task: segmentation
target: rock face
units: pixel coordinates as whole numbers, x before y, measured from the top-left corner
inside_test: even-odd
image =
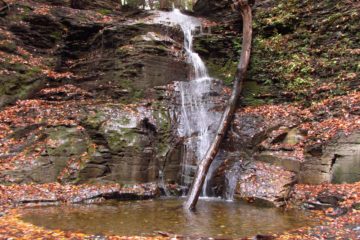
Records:
[[[128,25],[126,24],[115,26],[102,27],[91,24],[87,26],[72,20],[69,20],[70,27],[74,29],[65,40],[65,46],[61,51],[61,70],[69,70],[82,78],[76,81],[81,83],[81,87],[91,92],[97,96],[105,95],[128,102],[147,96],[150,89],[156,86],[160,86],[168,84],[176,80],[181,81],[186,80],[187,72],[186,64],[178,59],[178,52],[171,49],[181,49],[181,45],[170,37],[172,32],[181,40],[180,33],[173,29],[160,25],[148,25],[141,23]],[[69,67],[67,62],[76,62]]]
[[[57,182],[66,183],[101,182],[138,183],[157,181],[160,173],[163,179],[170,182],[176,182],[179,172],[180,158],[176,140],[172,134],[174,124],[169,106],[170,94],[167,85],[173,82],[186,80],[188,69],[181,52],[183,39],[182,33],[175,27],[153,23],[148,13],[133,9],[121,11],[117,8],[118,1],[78,1],[76,6],[68,1],[42,1],[17,1],[0,19],[0,53],[3,59],[0,63],[1,85],[0,89],[1,125],[1,166],[0,183],[40,183]],[[4,107],[18,99],[25,99],[29,97],[33,99],[18,102],[13,106]]]
[[[170,140],[168,137],[172,130],[170,126],[171,120],[166,108],[162,108],[158,110],[148,111],[144,108],[140,108],[135,112],[128,112],[112,106],[112,108],[106,108],[91,114],[85,121],[95,143],[98,147],[98,151],[94,152],[89,164],[80,173],[80,177],[84,179],[96,178],[103,176],[103,180],[126,182],[145,182],[156,181],[159,177],[159,172],[166,172],[166,178],[176,182],[178,168],[175,172],[168,172],[165,163],[167,155],[170,150]],[[99,169],[103,169],[106,165],[108,169],[108,173],[101,171],[99,176]],[[170,158],[167,163],[171,166]]]
[[[356,64],[344,64],[348,62],[357,62],[357,53],[353,52],[348,55],[346,49],[356,49],[355,39],[360,27],[356,24],[358,18],[353,16],[358,10],[357,4],[353,2],[342,2],[338,4],[328,1],[319,1],[316,5],[306,1],[296,0],[292,1],[273,0],[269,1],[254,1],[254,37],[251,60],[248,77],[250,84],[244,88],[245,104],[260,104],[274,102],[280,103],[297,101],[303,99],[310,101],[318,101],[326,98],[333,97],[332,92],[339,91],[336,95],[341,95],[352,90],[358,89],[359,83],[356,71]],[[203,56],[207,57],[206,50],[209,44],[213,49],[224,44],[228,47],[220,49],[218,58],[205,58],[213,67],[216,72],[226,72],[225,76],[234,74],[234,64],[238,58],[233,56],[234,52],[239,52],[241,48],[241,38],[238,33],[241,32],[241,18],[239,13],[232,8],[233,1],[227,0],[212,1],[208,0],[198,0],[194,8],[198,14],[213,20],[221,24],[212,24],[210,34],[202,39],[197,48],[205,50]],[[339,66],[335,68],[329,64],[330,59],[327,54],[333,51],[332,44],[341,44],[344,50],[338,51],[336,55],[340,60]],[[345,82],[340,78],[342,74],[350,74]],[[299,47],[303,46],[307,50],[299,53]],[[226,51],[228,57],[222,58],[222,51]],[[341,87],[333,82],[342,82]],[[313,19],[320,20],[315,25]],[[215,34],[220,30],[224,34]],[[342,35],[339,43],[339,36],[340,31]],[[247,94],[251,90],[253,96]],[[334,7],[338,11],[331,11]],[[213,55],[219,53],[212,51]],[[228,43],[227,39],[231,39]]]
[[[0,47],[3,51],[3,59],[0,68],[11,72],[2,72],[2,86],[0,90],[0,107],[10,103],[17,99],[24,99],[46,85],[57,86],[65,83],[76,85],[93,93],[96,97],[106,95],[112,98],[131,101],[135,98],[143,97],[150,88],[167,84],[173,81],[182,81],[186,79],[187,71],[187,66],[180,58],[179,50],[181,50],[182,35],[177,29],[157,24],[144,24],[147,14],[134,10],[110,16],[96,11],[84,10],[74,10],[67,7],[42,4],[34,2],[35,11],[29,1],[21,1],[12,7],[10,12],[4,17],[0,19],[0,23],[6,31],[2,32]],[[20,55],[15,65],[12,59],[14,55]],[[63,75],[53,75],[53,71],[63,73]],[[132,20],[126,20],[133,14]]]
[[[119,1],[113,0],[98,0],[94,1],[74,0],[70,0],[70,6],[77,9],[87,9],[98,10],[100,9],[104,11],[106,10],[110,11],[116,9],[120,9],[121,6],[120,5]]]
[[[293,187],[297,180],[297,176],[300,170],[301,160],[295,156],[291,156],[292,152],[285,156],[280,149],[274,151],[273,149],[266,150],[263,145],[267,142],[285,141],[286,137],[279,138],[279,129],[288,129],[299,123],[301,117],[297,109],[283,109],[279,107],[273,107],[276,109],[271,109],[274,115],[259,113],[263,110],[268,111],[270,106],[261,108],[256,111],[238,110],[235,116],[232,127],[222,147],[225,152],[224,161],[215,175],[213,183],[215,189],[218,194],[225,194],[225,197],[229,197],[229,186],[233,185],[234,189],[230,189],[235,198],[258,201],[265,205],[280,206],[284,205],[289,197]],[[235,170],[235,183],[229,184],[229,177]],[[293,112],[287,119],[282,117],[286,112]],[[239,163],[241,167],[238,169]]]
[[[174,97],[173,81],[186,81],[189,70],[182,51],[183,37],[179,28],[153,22],[152,13],[128,8],[120,9],[118,1],[21,0],[11,4],[10,9],[0,13],[0,183],[57,183],[112,182],[127,183],[156,181],[160,179],[173,183],[178,182],[181,169],[182,140],[176,137],[176,130],[178,101]],[[360,98],[357,91],[359,82],[356,77],[357,62],[350,57],[357,55],[355,43],[358,26],[355,18],[356,14],[346,10],[343,17],[336,15],[337,11],[323,9],[352,9],[347,1],[333,5],[333,1],[323,1],[311,6],[305,1],[274,1],[258,1],[255,10],[255,38],[249,75],[244,87],[244,94],[230,130],[222,146],[221,157],[223,162],[213,175],[212,188],[217,195],[223,195],[227,185],[226,175],[236,166],[241,166],[234,176],[234,193],[239,198],[265,200],[277,206],[283,205],[295,182],[315,184],[326,182],[353,182],[359,180],[359,114]],[[231,11],[231,1],[217,1],[199,0],[194,8],[197,15],[203,15],[216,22],[207,21],[203,34],[195,37],[194,48],[205,59],[211,75],[231,85],[241,45],[241,23],[239,13]],[[213,111],[221,112],[228,89],[222,87],[221,91],[208,93],[217,101]],[[339,40],[343,47],[339,53],[329,46],[337,46]],[[323,26],[314,25],[313,18],[319,19]]]
[[[194,7],[194,10],[197,14],[205,16],[216,19],[221,19],[227,24],[232,25],[233,28],[238,27],[237,24],[241,24],[240,18],[237,12],[235,11],[231,11],[231,1],[225,0],[213,1],[203,0],[199,0],[201,1],[197,1]]]
[[[311,149],[306,160],[303,165],[300,175],[300,181],[306,183],[321,183],[325,182],[340,183],[353,183],[360,180],[360,132],[355,132],[348,136],[343,136],[338,140],[324,147],[319,146],[315,149]]]
[[[309,124],[300,109],[291,109],[288,105],[286,110],[276,106],[266,106],[256,108],[250,107],[237,111],[232,128],[228,135],[227,141],[222,145],[225,152],[224,162],[215,175],[214,187],[218,193],[227,192],[227,175],[236,169],[238,161],[247,163],[237,174],[239,179],[235,193],[239,197],[265,200],[274,205],[282,205],[294,183],[318,184],[327,183],[351,183],[359,181],[359,134],[355,123],[355,131],[344,133],[342,129],[332,130],[337,133],[329,140],[321,140],[322,134],[328,139],[329,135],[325,127],[313,140],[305,128]],[[315,109],[315,115],[311,115],[311,119],[318,118],[319,122],[313,124],[320,125],[323,117],[318,116],[319,111]],[[354,118],[358,123],[358,118],[356,114]],[[339,98],[333,101],[340,103]],[[336,108],[331,109],[336,112]]]
[[[157,181],[161,172],[163,178],[170,182],[176,181],[178,176],[180,162],[180,158],[170,145],[174,143],[171,137],[171,119],[166,108],[159,106],[155,108],[141,106],[130,108],[126,105],[116,104],[99,104],[92,106],[76,106],[76,110],[82,109],[82,113],[77,113],[69,118],[78,117],[77,121],[61,126],[49,126],[50,122],[15,129],[5,140],[14,139],[14,145],[2,146],[8,148],[8,153],[1,156],[3,161],[10,164],[0,173],[1,182],[24,183],[34,182],[39,183],[59,182],[66,183],[80,183],[92,181],[106,181],[124,183],[139,183]],[[43,110],[55,113],[52,103],[47,103],[47,110],[41,108],[37,110],[41,116]],[[21,112],[30,117],[30,112]]]
[[[44,149],[34,162],[36,164],[30,164],[25,168],[21,168],[17,170],[1,172],[4,177],[12,182],[33,182],[44,183],[57,181],[59,176],[71,160],[69,159],[80,156],[86,152],[90,140],[86,133],[73,127],[55,127],[44,130],[43,134],[47,136],[47,143]],[[27,142],[27,144],[31,144],[31,142]],[[62,180],[66,181],[65,178]]]
[[[352,96],[347,96],[360,82],[351,77],[342,87],[331,85],[335,81],[342,82],[334,72],[348,74],[353,71],[345,66],[329,71],[320,66],[322,61],[319,57],[332,51],[325,43],[321,49],[317,48],[321,42],[337,42],[335,26],[343,26],[344,40],[341,44],[350,48],[354,47],[351,42],[345,43],[346,39],[353,39],[356,33],[350,27],[354,19],[345,10],[356,7],[352,2],[337,5],[337,9],[342,12],[347,20],[339,25],[340,21],[331,10],[334,6],[331,2],[321,1],[314,6],[302,1],[289,2],[278,0],[273,1],[256,1],[254,8],[254,38],[251,64],[241,100],[241,107],[234,118],[234,122],[223,145],[224,154],[224,162],[214,174],[213,188],[218,195],[226,192],[226,175],[235,170],[239,162],[250,162],[255,165],[250,179],[242,183],[243,188],[237,192],[240,197],[265,199],[261,181],[269,182],[266,188],[270,191],[267,200],[276,205],[282,202],[282,195],[277,193],[290,191],[295,182],[314,184],[329,182],[359,181],[359,177],[350,168],[357,169],[358,161],[357,144],[352,144],[360,128],[357,110],[360,104],[358,92]],[[207,63],[213,75],[218,76],[230,85],[238,57],[236,53],[240,51],[241,41],[238,33],[241,29],[240,15],[231,9],[232,1],[217,1],[199,0],[194,7],[197,13],[222,24],[210,24],[207,34],[198,38],[195,47]],[[273,174],[273,168],[279,168],[284,172],[284,178],[273,184],[264,176]],[[323,19],[322,24],[315,29],[310,19]],[[307,53],[299,55],[299,46],[307,46]],[[346,55],[341,61],[347,62],[346,58],[354,59],[355,55]],[[334,97],[333,91],[339,91],[340,98]],[[308,59],[305,63],[295,59],[301,55],[301,59]],[[237,177],[241,178],[245,171],[238,171]],[[256,173],[256,168],[265,163],[264,167]],[[295,109],[291,103],[296,100],[298,104]],[[303,11],[308,7],[312,8],[311,12]],[[321,73],[309,69],[322,69]],[[256,187],[251,181],[258,183],[260,187]],[[317,102],[312,107],[308,102]],[[309,79],[320,79],[313,82]],[[277,177],[282,178],[280,173]]]
[[[243,199],[259,201],[266,204],[270,204],[277,207],[284,205],[286,200],[289,199],[292,188],[290,187],[295,183],[296,179],[295,174],[291,172],[283,170],[281,167],[276,167],[265,163],[257,162],[252,162],[251,164],[247,165],[244,171],[239,175],[239,179],[235,191],[235,198],[239,198]]]
[[[34,206],[38,205],[42,206],[47,205],[57,205],[63,203],[99,203],[106,199],[140,200],[145,199],[154,198],[159,195],[159,190],[156,184],[151,183],[147,184],[138,184],[130,187],[117,184],[105,184],[101,185],[97,184],[87,185],[64,185],[56,183],[49,184],[27,185],[14,185],[10,186],[0,185],[1,199],[0,201],[3,206],[25,205]]]

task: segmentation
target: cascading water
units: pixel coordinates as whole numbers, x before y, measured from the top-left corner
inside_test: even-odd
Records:
[[[182,185],[188,187],[191,183],[199,161],[201,161],[213,140],[221,115],[219,112],[213,111],[214,104],[211,98],[211,93],[218,91],[214,89],[216,86],[216,81],[209,76],[208,71],[205,64],[197,53],[193,49],[193,43],[194,33],[202,28],[200,21],[196,18],[182,14],[179,9],[174,9],[171,13],[167,13],[164,17],[169,21],[180,26],[184,34],[184,48],[188,62],[192,67],[189,82],[178,82],[175,87],[180,94],[181,108],[179,123],[178,133],[180,137],[184,138],[184,148],[182,168]],[[203,192],[203,196],[207,196],[207,185],[210,179],[209,175],[204,183]],[[215,166],[219,164],[215,162],[209,170],[210,177]]]
[[[225,196],[224,196],[226,200],[231,201],[234,199],[234,195],[239,178],[239,175],[242,170],[241,164],[240,162],[236,162],[231,168],[231,169],[226,172],[225,177],[225,188],[226,186],[225,192]]]

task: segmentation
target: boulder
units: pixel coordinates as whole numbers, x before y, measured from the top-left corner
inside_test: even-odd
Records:
[[[308,151],[308,154],[302,168],[300,175],[300,183],[319,184],[327,182],[338,183],[352,183],[360,180],[360,132],[355,132],[348,135],[343,135],[325,146],[321,146],[322,150],[313,152],[315,150]]]
[[[0,182],[23,183],[31,183],[29,182],[44,183],[55,182],[60,180],[65,182],[73,180],[77,177],[72,175],[64,176],[62,175],[63,171],[74,161],[82,162],[81,155],[87,152],[87,149],[90,142],[89,136],[85,132],[73,127],[64,127],[60,126],[47,129],[43,132],[43,136],[47,136],[44,141],[44,148],[39,148],[36,141],[32,142],[29,138],[25,143],[24,148],[13,149],[13,154],[19,154],[21,158],[20,158],[16,168],[14,169],[2,172],[0,178]],[[26,155],[34,154],[35,158],[33,161],[29,161]],[[30,128],[28,131],[24,131],[23,134],[31,134]],[[26,153],[22,157],[22,152]],[[42,150],[39,155],[38,151]]]
[[[263,202],[277,207],[285,205],[287,200],[290,196],[292,188],[296,181],[296,177],[294,173],[285,170],[280,167],[272,166],[268,164],[259,162],[251,162],[246,168],[239,176],[239,180],[236,188],[234,197],[247,200],[255,200]]]
[[[297,174],[300,172],[301,166],[301,162],[295,157],[287,155],[281,154],[281,152],[264,151],[264,152],[257,153],[253,156],[255,160],[267,163],[284,168],[285,170],[293,172]]]

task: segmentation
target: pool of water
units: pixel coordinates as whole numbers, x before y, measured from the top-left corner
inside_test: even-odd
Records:
[[[27,208],[23,210],[22,219],[27,222],[50,229],[59,229],[67,231],[76,231],[91,234],[99,234],[129,236],[148,236],[155,235],[159,231],[194,237],[200,236],[205,237],[235,238],[260,234],[276,233],[305,226],[312,225],[315,223],[305,212],[295,210],[289,211],[273,208],[260,207],[240,202],[229,202],[218,200],[199,200],[196,213],[191,213],[183,209],[181,205],[183,200],[179,199],[169,199],[165,200],[134,201],[124,202],[114,202],[98,205],[80,205]]]

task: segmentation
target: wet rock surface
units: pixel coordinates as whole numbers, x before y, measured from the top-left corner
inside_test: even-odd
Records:
[[[302,182],[307,183],[320,183],[324,182],[343,183],[345,182],[350,183],[359,181],[359,163],[360,159],[359,155],[360,151],[360,145],[359,143],[360,135],[357,131],[347,136],[343,136],[338,140],[328,145],[319,151],[315,152],[309,151],[309,156],[303,165],[301,176]]]
[[[105,95],[111,98],[130,101],[144,96],[145,92],[155,86],[165,85],[174,81],[182,81],[186,79],[187,67],[180,55],[182,36],[177,29],[159,24],[151,24],[151,20],[145,19],[149,14],[133,9],[115,14],[106,7],[102,8],[97,2],[87,10],[74,10],[65,4],[53,5],[45,1],[19,1],[11,6],[11,10],[8,15],[0,19],[2,39],[1,45],[3,50],[2,55],[4,60],[1,64],[4,85],[1,89],[1,107],[19,98],[24,99],[35,93],[41,88],[71,84],[91,92],[93,97],[101,97]],[[102,14],[101,9],[107,12]]]
[[[183,36],[176,27],[151,22],[150,14],[136,9],[127,8],[121,12],[117,7],[120,3],[113,1],[78,2],[80,5],[74,6],[68,1],[51,2],[45,1],[19,1],[12,4],[8,15],[0,17],[1,49],[2,60],[0,64],[1,72],[0,105],[3,109],[1,119],[1,170],[0,178],[2,183],[47,183],[51,182],[72,183],[95,182],[147,182],[159,180],[159,171],[167,181],[173,182],[177,180],[180,157],[172,145],[178,141],[172,135],[172,122],[170,109],[167,105],[170,97],[167,85],[175,81],[184,81],[187,77],[187,66],[181,52]],[[14,106],[5,106],[19,99],[29,98],[33,100],[18,101]]]
[[[87,185],[63,185],[56,183],[49,184],[29,185],[20,185],[2,186],[0,187],[1,197],[0,201],[1,207],[7,208],[22,205],[32,206],[41,205],[54,205],[68,203],[74,204],[79,203],[93,203],[100,202],[107,199],[128,200],[137,200],[154,198],[159,196],[159,189],[155,183],[129,185],[109,184],[95,185],[97,184]]]
[[[265,205],[276,206],[276,207],[283,206],[290,197],[291,192],[296,180],[295,174],[291,172],[283,170],[282,168],[259,162],[252,162],[246,166],[244,170],[240,173],[237,185],[235,192],[234,198],[244,199],[249,201],[253,201],[261,203]]]
[[[300,108],[289,105],[271,105],[256,107],[248,107],[238,110],[231,128],[223,145],[225,152],[223,156],[224,161],[213,175],[214,179],[212,186],[217,194],[226,195],[227,189],[226,174],[232,172],[237,163],[246,162],[258,164],[260,176],[256,174],[257,167],[253,167],[253,179],[259,179],[258,185],[249,182],[250,196],[260,196],[264,195],[261,189],[261,178],[266,182],[272,182],[265,180],[264,175],[276,176],[272,170],[277,168],[285,174],[278,174],[279,186],[275,180],[274,185],[267,186],[269,191],[280,189],[285,192],[291,191],[295,183],[319,184],[328,182],[341,183],[360,181],[357,174],[358,148],[357,141],[358,137],[359,119],[356,114],[348,113],[338,114],[347,102],[359,106],[358,94],[355,94],[324,101],[309,108]],[[270,200],[273,193],[269,193],[269,199],[274,205],[278,205],[276,197]],[[241,178],[242,171],[237,175]],[[329,110],[328,105],[334,106]],[[269,166],[264,169],[260,166]],[[325,115],[324,108],[328,111]],[[331,114],[337,114],[336,118]],[[293,177],[288,178],[289,174]]]
[[[36,102],[32,102],[33,105],[19,105],[4,110],[4,117],[14,113],[13,111],[22,110],[11,116],[17,117],[21,114],[31,118],[34,113],[41,118],[40,123],[26,123],[25,118],[13,125],[14,130],[6,132],[10,135],[3,140],[13,139],[9,142],[4,142],[2,147],[7,150],[7,154],[2,154],[2,163],[1,182],[26,183],[32,182],[41,183],[57,182],[68,183],[79,183],[91,181],[132,183],[137,182],[149,182],[158,180],[160,171],[164,173],[167,180],[176,181],[178,172],[179,158],[170,154],[172,140],[170,136],[172,129],[170,124],[171,120],[167,109],[159,105],[152,107],[140,104],[132,107],[111,103],[98,103],[94,104],[74,102],[70,106],[68,101],[60,105],[53,105],[54,103],[40,101],[40,105]],[[70,120],[61,119],[58,123],[55,114],[61,114],[66,111]],[[74,112],[68,110],[71,109],[78,109]]]

